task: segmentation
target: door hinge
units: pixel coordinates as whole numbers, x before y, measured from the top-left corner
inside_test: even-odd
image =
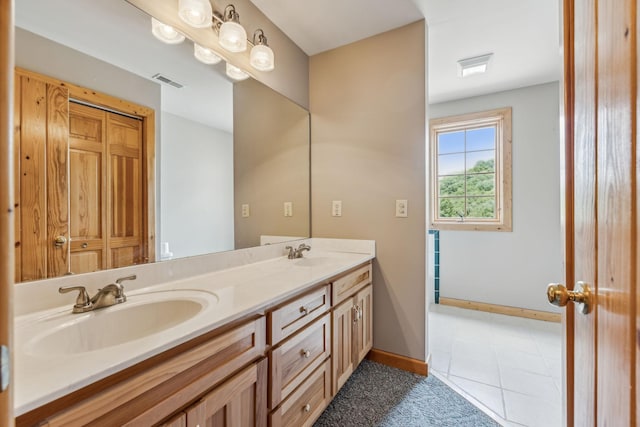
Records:
[[[10,367],[9,350],[7,346],[3,345],[0,348],[0,392],[4,392],[8,388],[9,384],[10,376]]]

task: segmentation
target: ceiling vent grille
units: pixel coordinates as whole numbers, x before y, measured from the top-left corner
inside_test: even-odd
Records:
[[[185,85],[179,83],[160,73],[158,73],[154,75],[153,74],[152,78],[161,82],[177,88],[183,88],[184,86]]]

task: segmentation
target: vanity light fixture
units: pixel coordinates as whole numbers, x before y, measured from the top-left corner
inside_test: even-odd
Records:
[[[461,77],[467,77],[476,74],[486,73],[489,61],[494,53],[487,53],[489,54],[458,60],[458,75]]]
[[[195,58],[202,62],[206,64],[216,64],[220,62],[222,58],[216,54],[210,49],[202,46],[194,42],[194,54]]]
[[[230,4],[224,9],[223,22],[219,29],[219,44],[228,51],[236,53],[245,51],[247,48],[247,35],[245,30],[239,22],[239,15],[236,11],[234,6]]]
[[[262,29],[255,30],[253,37],[253,47],[250,54],[250,64],[256,69],[262,71],[271,71],[275,68],[274,53],[267,43],[267,39]]]
[[[239,68],[227,62],[226,65],[226,72],[227,76],[236,81],[239,81],[244,80],[251,76]]]
[[[223,58],[227,60],[235,57],[227,58],[227,54],[215,45],[217,36],[217,43],[228,52],[239,53],[246,51],[248,45],[251,45],[251,50],[248,56],[249,65],[256,70],[267,72],[274,70],[275,66],[274,52],[268,45],[266,36],[263,30],[259,29],[254,32],[252,40],[247,40],[247,32],[239,22],[239,16],[233,4],[228,4],[222,13],[213,10],[210,0],[178,0],[178,15],[181,21],[193,28],[211,31],[207,34],[199,33],[207,37],[207,45],[201,45],[194,42],[194,57],[205,64],[218,64]],[[180,22],[171,21],[176,27],[168,25],[152,17],[152,32],[157,39],[169,44],[176,44],[185,40],[184,34],[191,34],[192,31]],[[243,80],[250,77],[249,73],[227,62],[226,71],[227,76],[234,80]],[[153,10],[147,13],[153,14]]]
[[[171,26],[165,24],[152,17],[151,19],[152,25],[152,32],[154,36],[163,42],[169,44],[176,44],[180,43],[185,40],[185,36],[180,33]]]
[[[212,20],[213,12],[211,4],[209,0],[179,0],[178,5],[179,9],[178,13],[180,18],[187,24],[195,28],[206,28],[212,26]]]

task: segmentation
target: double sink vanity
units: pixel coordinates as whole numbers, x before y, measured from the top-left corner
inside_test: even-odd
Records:
[[[22,284],[16,292],[15,351],[15,407],[18,426],[46,425],[53,426],[95,425],[100,426],[193,426],[218,425],[301,426],[312,425],[372,346],[372,260],[375,255],[375,242],[316,238],[298,242],[290,249],[284,249],[292,243],[278,243],[260,247]],[[103,308],[89,307],[88,296],[119,290],[123,298]],[[75,292],[58,294],[59,287],[73,287]],[[106,288],[119,279],[129,279]]]

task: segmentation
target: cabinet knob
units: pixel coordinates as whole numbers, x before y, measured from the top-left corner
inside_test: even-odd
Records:
[[[309,352],[311,351],[302,349],[301,352],[300,352],[303,357],[308,358],[309,358],[311,353]]]
[[[305,306],[301,306],[299,310],[302,315],[306,315],[308,314],[308,310]]]
[[[311,408],[311,406],[309,403],[307,404],[303,407],[304,412],[310,412]]]

